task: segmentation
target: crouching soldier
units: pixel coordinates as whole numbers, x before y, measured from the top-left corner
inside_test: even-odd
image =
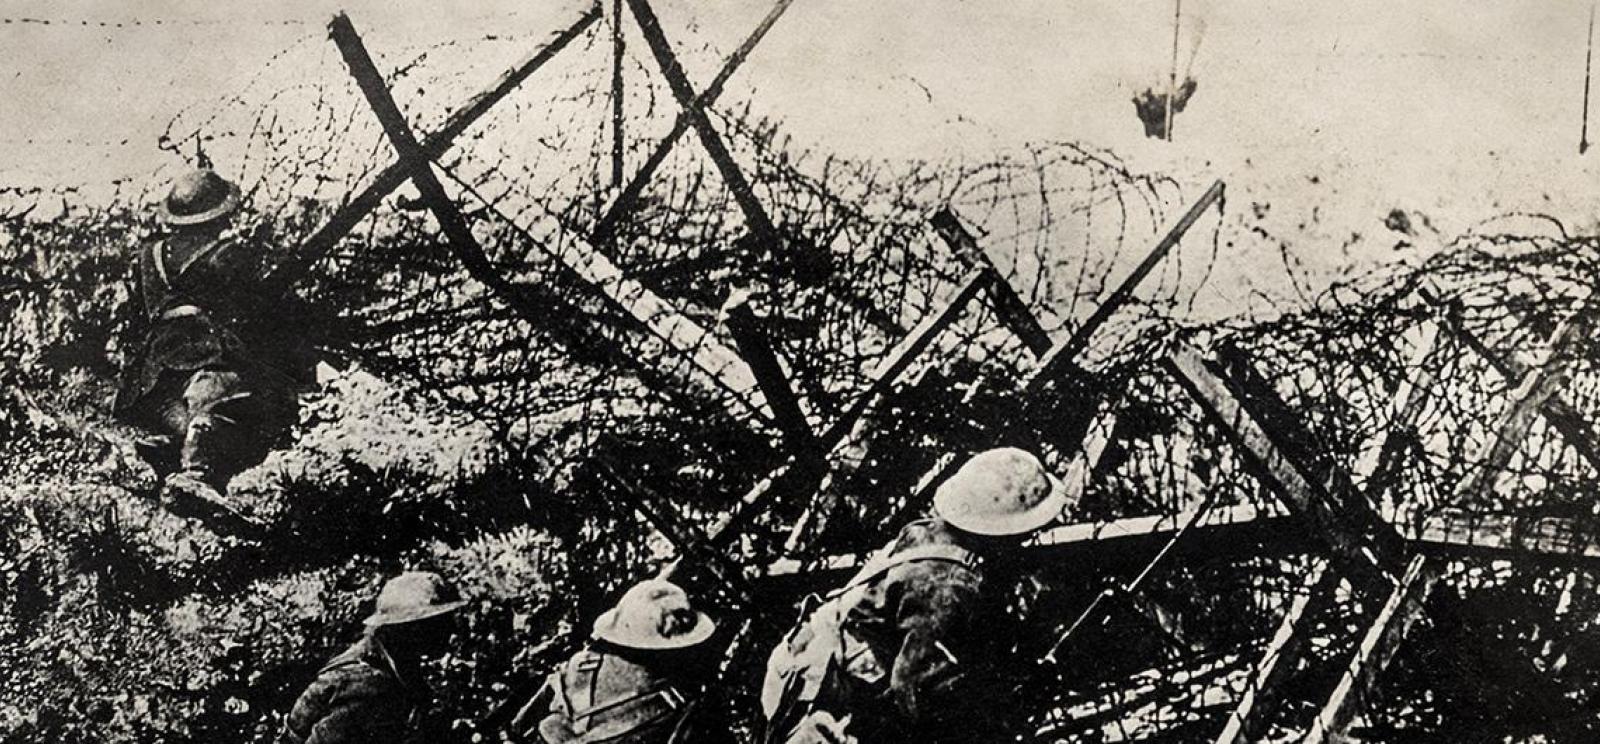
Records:
[[[626,592],[615,607],[596,620],[589,645],[551,673],[544,687],[518,714],[511,727],[527,741],[560,744],[676,744],[733,741],[727,728],[708,725],[701,703],[703,687],[718,660],[706,651],[717,626],[707,615],[694,609],[683,589],[666,580],[654,579],[641,582]]]
[[[771,654],[761,695],[768,743],[805,744],[828,742],[949,742],[996,741],[1011,739],[1004,680],[1008,656],[1021,629],[1013,601],[1022,580],[1014,559],[1023,540],[1056,519],[1068,505],[1066,491],[1031,453],[1004,447],[975,455],[935,491],[934,518],[910,523],[849,582],[812,609]]]
[[[431,572],[408,572],[388,581],[377,597],[374,613],[365,620],[366,630],[361,640],[326,664],[290,710],[280,742],[284,744],[359,744],[428,742],[436,740],[427,727],[424,714],[431,702],[431,691],[422,678],[421,662],[444,654],[456,624],[452,613],[465,603],[443,578]]]
[[[142,340],[123,372],[113,409],[119,418],[150,433],[136,448],[164,480],[163,497],[169,508],[188,516],[238,522],[237,515],[220,497],[234,475],[261,462],[275,440],[296,422],[298,390],[314,381],[314,359],[287,294],[264,292],[264,245],[234,222],[240,210],[240,189],[210,170],[198,170],[178,178],[156,211],[165,231],[141,247],[135,268],[143,307]]]

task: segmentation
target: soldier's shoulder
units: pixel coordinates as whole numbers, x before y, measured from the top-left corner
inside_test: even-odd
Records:
[[[303,697],[324,699],[329,701],[362,697],[388,697],[396,694],[401,688],[399,681],[364,659],[358,649],[352,649],[336,657],[321,668]]]

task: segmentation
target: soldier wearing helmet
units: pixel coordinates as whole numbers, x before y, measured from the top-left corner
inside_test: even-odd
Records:
[[[407,572],[388,581],[377,596],[374,612],[365,621],[366,631],[360,640],[326,664],[290,710],[281,741],[287,744],[339,744],[396,743],[430,741],[422,717],[432,698],[421,674],[421,661],[444,654],[456,623],[453,613],[464,604],[453,587],[437,574],[429,572]]]
[[[768,741],[801,744],[824,742],[914,742],[996,740],[1006,724],[995,662],[1004,657],[1019,629],[1014,614],[1007,611],[1020,582],[1010,560],[1025,539],[1057,519],[1070,504],[1066,489],[1032,454],[1010,447],[976,454],[935,491],[933,518],[910,523],[846,585],[830,594],[772,651],[761,696]]]
[[[701,689],[714,660],[704,652],[717,627],[706,614],[693,608],[685,591],[669,581],[651,578],[630,588],[613,608],[596,620],[589,645],[551,673],[546,683],[514,720],[511,728],[526,740],[548,744],[657,744],[730,740],[726,727],[707,726],[699,708]]]
[[[234,475],[261,462],[275,439],[290,428],[297,418],[296,393],[315,378],[305,331],[294,326],[301,315],[288,306],[291,298],[263,292],[264,252],[260,238],[239,220],[241,189],[207,168],[180,176],[155,211],[163,231],[142,246],[137,261],[137,279],[143,306],[143,341],[124,370],[114,406],[118,417],[150,433],[136,448],[164,480],[163,498],[173,511],[212,520],[213,525],[238,527],[240,516],[220,498]]]

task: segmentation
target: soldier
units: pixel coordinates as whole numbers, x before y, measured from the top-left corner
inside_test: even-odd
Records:
[[[906,525],[892,542],[873,556],[851,581],[813,609],[771,654],[761,698],[769,743],[988,741],[1008,739],[1002,665],[1021,628],[1012,603],[1021,583],[1013,560],[1022,541],[1057,518],[1069,504],[1065,489],[1032,454],[1013,448],[1000,448],[975,455],[937,489],[934,502],[935,517]]]
[[[440,575],[429,572],[407,572],[387,582],[378,595],[374,613],[365,620],[366,631],[359,641],[325,665],[293,706],[280,741],[289,744],[351,744],[420,742],[433,740],[424,732],[423,713],[431,701],[431,692],[421,677],[420,662],[445,653],[456,622],[452,613],[464,604],[456,592]]]
[[[555,744],[659,744],[732,740],[725,727],[709,727],[699,713],[702,689],[716,661],[704,652],[717,627],[709,617],[693,608],[685,591],[669,581],[651,578],[630,588],[616,605],[595,622],[590,644],[553,672],[540,692],[519,712],[511,727],[527,740]]]
[[[275,440],[297,421],[297,390],[314,381],[314,363],[303,330],[292,326],[299,314],[287,307],[292,298],[263,291],[265,255],[258,238],[234,222],[240,208],[240,189],[211,170],[199,169],[178,178],[156,211],[165,231],[141,247],[137,262],[137,281],[144,312],[144,340],[124,370],[113,409],[120,419],[151,432],[136,448],[164,480],[163,496],[169,507],[180,514],[238,520],[238,516],[220,497],[234,475],[261,462]]]

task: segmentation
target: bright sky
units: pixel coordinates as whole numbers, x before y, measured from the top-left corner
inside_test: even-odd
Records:
[[[1179,56],[1200,84],[1170,143],[1145,140],[1129,99],[1134,91],[1163,78],[1171,53],[1172,1],[1070,0],[797,0],[736,78],[735,93],[752,92],[761,113],[778,115],[798,141],[848,156],[937,159],[955,152],[973,158],[1033,140],[1072,139],[1112,148],[1140,169],[1166,170],[1197,187],[1218,176],[1228,180],[1233,203],[1267,203],[1288,222],[1318,221],[1311,235],[1335,243],[1350,233],[1381,232],[1380,218],[1392,207],[1421,210],[1449,236],[1501,210],[1553,211],[1581,230],[1595,229],[1600,153],[1577,154],[1590,0],[1485,0],[1468,5],[1368,0],[1321,4],[1278,0],[1186,0]],[[291,44],[326,45],[324,24],[334,10],[347,9],[375,49],[493,33],[543,36],[568,23],[586,4],[581,0],[442,2],[435,0],[292,0],[255,4],[152,0],[0,0],[0,137],[9,167],[74,183],[146,173],[169,158],[153,146],[165,122],[184,106],[202,106],[239,88],[262,63]],[[765,0],[655,0],[669,33],[681,47],[698,41],[729,52],[770,7]],[[1308,261],[1337,264],[1348,258],[1309,244]],[[696,82],[712,75],[701,60],[688,65]],[[1393,245],[1387,239],[1359,249],[1375,255]]]

